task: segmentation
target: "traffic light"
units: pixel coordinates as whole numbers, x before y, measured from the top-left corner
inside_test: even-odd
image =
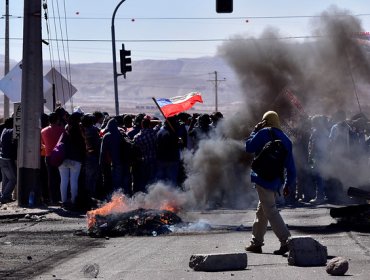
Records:
[[[124,76],[125,79],[126,77],[126,73],[132,71],[131,60],[130,55],[131,57],[131,51],[129,50],[125,50],[124,44],[122,44],[122,48],[120,51],[120,62],[121,72]]]
[[[219,13],[232,13],[233,11],[233,0],[216,0],[216,12]]]

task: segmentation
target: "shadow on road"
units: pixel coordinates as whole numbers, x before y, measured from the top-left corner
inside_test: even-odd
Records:
[[[314,226],[309,226],[289,225],[289,229],[292,230],[304,233],[313,234],[333,234],[343,232],[355,231],[357,232],[370,233],[370,229],[367,226],[363,225],[353,225],[339,222],[337,223],[333,223],[328,225]]]

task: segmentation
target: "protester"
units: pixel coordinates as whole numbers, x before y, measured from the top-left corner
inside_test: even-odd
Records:
[[[118,128],[121,133],[125,133],[125,131],[123,117],[122,115],[117,115],[119,116],[114,116],[114,120],[115,118],[117,123]]]
[[[223,118],[223,114],[221,112],[217,111],[218,112],[213,112],[210,116],[212,122],[211,123],[212,127],[215,128],[216,128],[220,121],[222,121]]]
[[[181,143],[179,143],[179,138],[177,134],[177,130],[178,126],[177,117],[175,116],[166,119],[166,121],[157,134],[157,143],[156,147],[157,159],[157,174],[156,176],[157,180],[162,181],[169,183],[173,187],[177,186],[177,182],[178,178],[180,163],[180,151]]]
[[[117,120],[113,118],[108,121],[104,136],[103,136],[101,144],[101,148],[99,160],[101,166],[106,166],[110,169],[110,173],[104,173],[103,176],[105,190],[104,190],[107,195],[116,190],[122,190],[123,182],[122,166],[121,153],[121,140],[122,136],[118,128]],[[111,176],[111,185],[109,185],[110,181],[109,176]]]
[[[333,117],[335,124],[331,127],[329,137],[330,143],[329,150],[331,154],[334,159],[339,159],[339,157],[348,158],[351,154],[349,142],[349,137],[350,127],[346,118],[346,114],[343,110],[339,110]]]
[[[98,127],[96,128],[101,129],[105,117],[103,113],[99,111],[94,111],[96,112],[93,112],[94,121],[95,127]]]
[[[139,191],[139,182],[142,176],[141,172],[137,166],[142,160],[139,152],[139,148],[135,146],[134,142],[129,138],[125,132],[120,131],[121,135],[120,153],[120,157],[122,164],[122,187],[123,191],[126,196],[131,197],[135,192]]]
[[[63,208],[64,207],[73,209],[77,208],[78,184],[82,163],[84,161],[85,153],[85,144],[82,132],[80,125],[81,114],[77,112],[72,113],[68,119],[68,124],[65,132],[62,137],[62,141],[66,146],[66,154],[65,158],[63,162],[59,167],[59,171],[61,179],[60,187],[61,199]],[[68,185],[70,185],[70,192],[71,198],[69,202],[68,195]]]
[[[185,167],[183,152],[188,148],[189,142],[191,138],[189,135],[189,130],[188,130],[190,122],[190,115],[185,113],[181,113],[177,115],[178,119],[178,130],[177,134],[180,140],[180,147],[181,155],[180,153],[181,158],[180,163],[178,176],[177,183],[178,186],[182,186],[187,177]]]
[[[12,195],[16,185],[17,181],[17,168],[16,164],[17,156],[17,141],[13,139],[13,119],[14,118],[10,117],[5,120],[4,124],[4,128],[1,134],[0,141],[1,150],[0,155],[0,165],[2,177],[2,188],[0,196],[0,202],[3,204],[8,203],[13,201]]]
[[[210,135],[210,133],[213,128],[210,117],[208,114],[201,114],[197,119],[197,123],[194,127],[194,128],[189,131],[189,135],[192,139],[193,145],[194,145],[194,149],[197,149],[200,141],[204,139],[208,139]]]
[[[124,125],[123,127],[126,134],[128,134],[133,128],[133,119],[132,115],[128,114],[126,114],[125,116],[124,114],[123,121]]]
[[[297,124],[295,131],[296,138],[293,144],[293,146],[295,157],[295,161],[297,173],[297,187],[296,194],[291,194],[291,196],[295,195],[298,202],[302,203],[309,202],[314,196],[311,181],[306,179],[310,177],[310,170],[308,162],[308,145],[312,123],[311,125],[311,119],[307,116],[301,116]]]
[[[147,184],[153,183],[155,179],[156,169],[156,161],[157,157],[156,152],[156,140],[157,136],[156,133],[151,126],[151,118],[146,115],[143,119],[141,124],[142,128],[140,132],[134,136],[134,144],[140,151],[141,157],[137,164],[139,164],[138,169],[139,174],[136,187],[135,186],[134,192],[140,191],[145,193]]]
[[[252,229],[252,237],[251,244],[246,247],[246,251],[257,253],[261,253],[268,222],[269,222],[275,234],[278,238],[280,242],[280,249],[274,251],[274,254],[283,255],[289,251],[287,243],[290,233],[279,212],[276,206],[275,197],[284,184],[283,192],[285,196],[289,193],[289,189],[295,185],[296,175],[295,165],[292,152],[292,142],[288,137],[281,129],[279,117],[277,113],[273,111],[268,111],[263,116],[262,121],[257,124],[251,134],[246,140],[245,146],[247,153],[252,153],[259,154],[265,144],[271,140],[270,128],[277,138],[281,140],[287,152],[287,156],[284,163],[286,171],[286,178],[285,183],[280,176],[270,181],[263,179],[252,170],[251,173],[251,180],[255,185],[259,199],[255,218]]]
[[[101,139],[99,135],[99,129],[95,125],[95,119],[93,115],[89,114],[86,114],[82,117],[81,122],[85,143],[85,189],[87,192],[87,199],[90,200],[94,199],[98,197],[97,189],[97,185],[99,181],[100,176],[99,157],[100,151]]]
[[[105,130],[108,123],[108,122],[111,118],[106,112],[106,115],[103,111],[103,114],[104,118],[100,128],[100,135],[102,136],[104,134],[104,130]],[[98,124],[96,124],[97,126],[98,128]]]
[[[145,114],[141,113],[140,113],[136,115],[133,122],[133,129],[127,133],[128,137],[132,140],[133,139],[135,135],[139,133],[141,129],[141,123],[143,119],[145,116]]]
[[[68,122],[68,118],[70,114],[62,107],[60,106],[56,108],[55,111],[54,111],[58,119],[58,123],[64,127],[66,126]]]
[[[40,161],[40,167],[41,195],[41,202],[44,204],[48,201],[49,197],[48,185],[48,181],[47,170],[45,160],[46,153],[45,148],[45,144],[44,146],[41,142]],[[49,115],[44,113],[41,116],[41,130],[48,126],[49,126]]]
[[[312,127],[311,134],[309,139],[308,148],[308,160],[310,167],[313,187],[315,195],[315,197],[309,202],[318,204],[322,203],[326,200],[325,179],[323,174],[324,170],[327,166],[328,162],[328,150],[329,140],[328,121],[326,117],[321,115],[317,115],[312,118]]]
[[[53,149],[57,143],[60,137],[65,130],[64,126],[62,125],[61,120],[57,113],[53,112],[49,114],[49,125],[41,130],[41,141],[45,148],[45,160],[48,178],[48,182],[49,200],[44,202],[49,205],[57,205],[60,199],[60,192],[59,188],[60,184],[60,175],[57,167],[50,164],[50,156]]]
[[[366,135],[367,117],[361,113],[352,117],[350,123],[350,141],[351,153],[354,165],[356,169],[366,165],[368,160],[367,152]]]
[[[329,135],[329,145],[328,149],[329,155],[329,178],[328,187],[329,187],[327,195],[330,200],[337,201],[342,200],[342,194],[344,189],[343,180],[345,176],[344,172],[351,169],[351,165],[352,153],[350,143],[350,130],[351,128],[346,118],[348,116],[344,110],[339,110],[333,115],[332,120],[334,124],[331,128]],[[339,161],[341,164],[337,165]]]

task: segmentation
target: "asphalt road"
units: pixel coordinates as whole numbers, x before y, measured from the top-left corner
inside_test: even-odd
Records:
[[[84,215],[72,215],[60,210],[53,211],[42,209],[20,209],[11,215],[3,215],[0,208],[0,279],[151,279],[277,279],[334,279],[327,274],[324,267],[303,267],[289,266],[286,256],[276,256],[271,253],[279,246],[278,241],[271,230],[267,231],[263,254],[248,253],[248,267],[242,271],[197,272],[188,267],[191,254],[226,253],[243,252],[251,233],[251,227],[254,217],[254,209],[240,210],[218,210],[199,212],[190,212],[181,215],[184,221],[189,222],[189,227],[182,228],[168,235],[136,237],[92,238],[83,234],[86,229],[86,219]],[[318,207],[285,208],[280,211],[294,236],[311,236],[328,248],[329,257],[342,256],[349,260],[349,269],[345,277],[353,279],[370,279],[370,230],[360,232],[336,226],[336,222],[329,214],[329,204]]]

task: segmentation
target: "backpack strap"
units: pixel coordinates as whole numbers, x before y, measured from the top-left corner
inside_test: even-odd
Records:
[[[274,140],[278,139],[275,133],[271,127],[268,129],[270,135],[272,139],[273,140]]]

